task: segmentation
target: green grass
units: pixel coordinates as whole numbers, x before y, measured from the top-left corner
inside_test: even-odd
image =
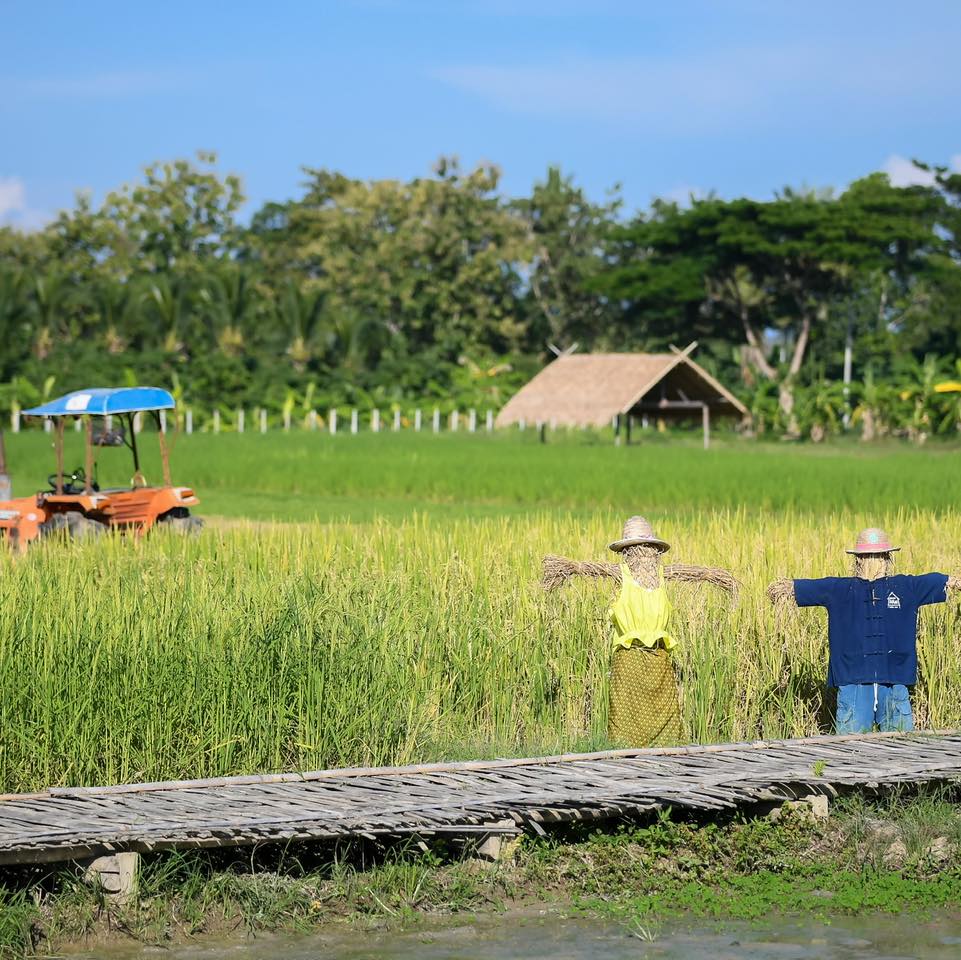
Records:
[[[704,742],[817,733],[831,725],[831,696],[825,689],[825,619],[821,610],[773,612],[762,591],[774,577],[838,574],[848,568],[843,549],[862,525],[884,524],[904,546],[901,569],[958,571],[961,519],[953,509],[959,484],[956,451],[891,448],[811,449],[733,445],[710,452],[658,443],[618,450],[580,436],[546,446],[513,436],[181,436],[174,479],[197,487],[205,513],[305,521],[277,525],[220,519],[195,541],[160,533],[142,542],[110,537],[93,544],[38,543],[25,557],[0,556],[0,790],[325,767],[532,753],[605,746],[610,583],[579,583],[547,596],[539,586],[540,560],[548,552],[601,560],[628,512],[645,512],[672,544],[674,560],[727,567],[745,582],[738,606],[709,587],[671,586],[685,740]],[[921,727],[961,726],[961,654],[956,603],[923,613],[916,715]],[[44,474],[50,437],[33,432],[11,438],[9,450],[15,476]],[[101,452],[103,480],[116,483],[127,462],[124,451]]]
[[[666,442],[656,438],[625,449],[592,434],[561,435],[542,445],[531,432],[498,435],[362,434],[356,436],[297,433],[178,436],[173,445],[174,482],[194,484],[204,502],[200,513],[282,520],[339,519],[366,521],[376,516],[401,517],[417,509],[442,517],[498,515],[552,509],[584,513],[605,509],[663,515],[668,512],[744,508],[755,511],[889,511],[900,507],[944,512],[961,499],[961,451],[947,444],[919,449],[896,443],[865,447],[854,443],[821,447],[719,441],[708,453],[689,440]],[[34,431],[7,437],[9,464],[17,494],[41,489],[54,464],[50,435]],[[106,484],[127,483],[131,472],[129,452],[109,448],[99,452],[101,480]],[[160,474],[154,434],[141,435],[148,478],[158,481]],[[84,463],[80,436],[68,431],[67,468]]]

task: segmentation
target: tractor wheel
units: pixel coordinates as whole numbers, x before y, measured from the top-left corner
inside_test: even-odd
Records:
[[[79,540],[91,539],[96,538],[104,534],[107,530],[106,525],[95,520],[89,518],[79,513],[70,513],[68,516],[68,527],[71,538]]]
[[[45,538],[59,534],[66,536],[70,535],[68,515],[63,513],[55,513],[46,521],[39,526],[40,537]]]
[[[200,533],[204,524],[203,518],[189,515],[185,516],[168,516],[158,518],[157,527],[168,532],[184,535],[195,535]]]

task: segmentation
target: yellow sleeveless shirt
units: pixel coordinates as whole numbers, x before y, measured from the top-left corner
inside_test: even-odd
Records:
[[[620,591],[608,613],[617,631],[613,642],[614,648],[621,647],[629,648],[635,643],[651,648],[661,644],[665,650],[671,650],[677,643],[666,631],[671,608],[664,586],[660,580],[657,588],[647,589],[637,584],[626,564],[621,563],[622,582]]]

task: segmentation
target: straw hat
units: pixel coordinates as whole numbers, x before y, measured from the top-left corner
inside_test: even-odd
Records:
[[[893,546],[887,533],[879,528],[868,528],[861,531],[858,535],[855,547],[844,552],[855,555],[883,554],[897,551],[902,548]]]
[[[624,524],[622,538],[611,543],[609,549],[616,552],[620,552],[631,546],[638,545],[651,545],[660,547],[665,551],[670,549],[670,545],[654,535],[651,525],[643,516],[631,516]]]

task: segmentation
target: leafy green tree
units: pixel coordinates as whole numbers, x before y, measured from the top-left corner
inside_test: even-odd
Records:
[[[548,344],[563,350],[577,343],[587,349],[603,342],[610,331],[617,307],[591,286],[591,282],[605,266],[605,248],[611,222],[617,217],[621,202],[615,192],[605,204],[592,203],[570,177],[565,177],[557,167],[549,167],[545,181],[535,183],[530,197],[517,200],[515,206],[528,224],[532,260],[527,268],[530,299],[534,309],[527,344],[537,350]]]

